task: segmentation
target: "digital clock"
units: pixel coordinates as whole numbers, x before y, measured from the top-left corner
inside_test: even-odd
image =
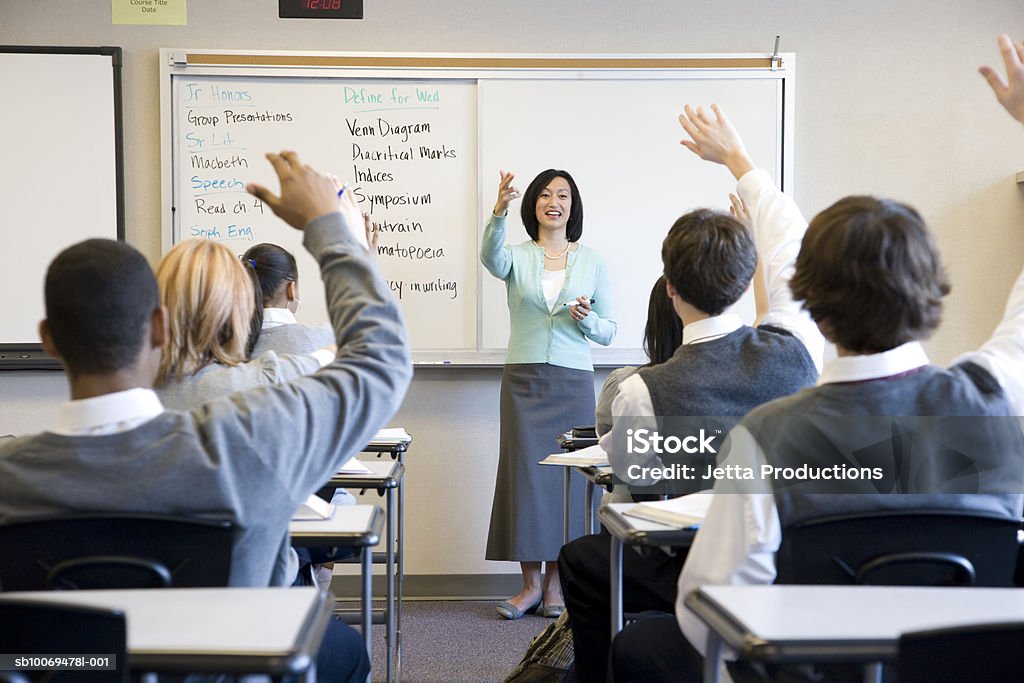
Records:
[[[279,0],[279,18],[313,18],[336,19],[363,19],[363,0]]]

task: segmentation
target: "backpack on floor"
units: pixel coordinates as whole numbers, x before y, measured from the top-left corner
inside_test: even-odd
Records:
[[[568,620],[568,610],[563,610],[562,614],[552,623],[547,625],[530,643],[520,662],[506,678],[503,683],[575,683],[576,679],[574,663],[574,653],[572,633]]]

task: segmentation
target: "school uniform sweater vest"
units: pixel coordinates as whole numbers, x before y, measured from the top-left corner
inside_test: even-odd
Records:
[[[648,388],[656,416],[726,416],[741,417],[763,403],[791,394],[816,382],[817,371],[804,345],[790,333],[777,328],[745,326],[729,334],[714,340],[680,346],[671,359],[660,365],[640,369],[639,374]]]
[[[690,445],[699,451],[660,455],[665,465],[687,465],[701,472],[714,463],[729,430],[746,414],[759,405],[793,393],[815,382],[818,373],[804,344],[787,331],[767,326],[756,328],[745,326],[718,339],[680,346],[671,359],[662,364],[638,370],[649,391],[660,434],[684,439],[691,437]],[[699,480],[666,482],[670,496],[710,487],[710,483]],[[701,441],[711,447],[701,448]]]
[[[969,509],[1016,517],[1021,514],[1024,489],[1024,434],[1003,389],[986,370],[967,361],[947,369],[930,366],[888,378],[857,382],[824,384],[763,406],[742,421],[758,443],[766,463],[811,476],[772,482],[782,529],[801,521],[840,514],[897,509]],[[810,473],[831,469],[838,465],[848,475],[858,469],[856,478],[814,479]],[[868,470],[877,468],[882,477],[874,478]]]

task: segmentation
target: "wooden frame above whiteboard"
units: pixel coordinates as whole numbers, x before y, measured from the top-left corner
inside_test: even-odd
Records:
[[[163,153],[163,249],[182,237],[182,208],[195,199],[190,188],[206,182],[228,184],[238,178],[183,169],[190,152],[181,142],[187,130],[195,132],[197,117],[185,120],[182,83],[193,78],[195,90],[206,84],[259,98],[260,115],[292,114],[306,122],[293,127],[294,145],[258,122],[242,131],[252,146],[280,144],[313,151],[312,164],[365,186],[360,194],[394,230],[382,236],[381,267],[401,298],[412,330],[415,362],[424,365],[495,365],[503,363],[501,316],[507,317],[502,289],[477,262],[478,239],[493,196],[497,167],[514,169],[523,186],[543,167],[567,168],[577,179],[588,211],[584,239],[610,262],[620,332],[611,348],[594,347],[595,365],[646,362],[640,347],[650,285],[660,272],[660,241],[675,217],[696,206],[727,207],[727,192],[735,186],[727,171],[699,161],[677,143],[682,135],[675,118],[684,104],[721,103],[746,139],[756,163],[766,168],[786,192],[792,193],[795,68],[794,54],[596,55],[373,53],[329,53],[165,49],[161,51],[161,146]],[[307,323],[327,315],[314,300],[317,278],[313,267],[299,277]],[[461,161],[447,171],[441,162],[424,172],[415,171],[420,156],[446,151]],[[440,252],[431,301],[423,293],[431,266],[406,255]],[[416,106],[397,107],[393,89],[430,90]],[[269,166],[253,155],[251,167],[240,169],[257,181],[269,182]],[[408,206],[414,197],[428,196],[433,213],[420,220]],[[461,311],[447,312],[453,304],[440,299],[446,285],[463,297]],[[533,146],[546,124],[563,131],[554,142]],[[336,120],[336,127],[315,128],[312,111]],[[352,135],[398,129],[407,139],[378,134],[360,141]],[[521,226],[509,218],[509,242],[525,239]],[[271,228],[254,227],[251,239],[270,241]],[[349,102],[339,93],[345,86],[365,93]],[[749,320],[754,308],[745,300],[738,311]],[[412,301],[405,277],[421,288]],[[472,137],[449,141],[463,129],[471,129]],[[389,158],[407,150],[408,163]],[[211,222],[207,234],[225,234]],[[415,276],[406,272],[413,267],[427,268]],[[529,94],[544,91],[543,104]],[[473,321],[464,315],[471,302]],[[231,121],[243,120],[234,109]]]

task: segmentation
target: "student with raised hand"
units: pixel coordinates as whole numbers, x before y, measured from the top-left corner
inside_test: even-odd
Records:
[[[810,312],[824,335],[837,346],[838,357],[825,365],[819,385],[754,410],[731,432],[729,462],[776,466],[858,464],[857,449],[865,444],[886,444],[892,439],[913,439],[913,450],[894,447],[882,473],[892,478],[878,486],[859,479],[829,485],[797,480],[777,489],[771,481],[755,481],[748,487],[721,481],[680,576],[675,615],[641,622],[620,632],[613,649],[615,681],[673,681],[704,652],[708,628],[684,604],[685,595],[702,586],[771,584],[776,578],[775,556],[788,523],[834,515],[885,510],[975,510],[1019,520],[1024,502],[1024,440],[1017,417],[1024,414],[1024,272],[1012,287],[1003,317],[990,338],[977,350],[960,356],[948,370],[931,364],[921,344],[940,324],[942,299],[950,289],[935,243],[922,217],[910,206],[888,199],[852,195],[840,200],[814,217],[802,244],[791,286],[795,298]],[[1005,34],[999,39],[1009,82],[987,66],[981,69],[1000,102],[1017,121],[1024,123],[1024,44],[1014,45]],[[797,672],[783,666],[773,673],[743,661],[729,664],[733,680],[798,679]],[[816,680],[859,679],[859,671],[818,671]],[[973,466],[972,477],[949,477],[951,457],[960,472]],[[915,417],[933,418],[915,430]],[[898,465],[907,476],[894,477]]]
[[[520,214],[530,240],[517,245],[505,245],[505,221],[510,202],[519,196],[511,173],[501,172],[496,203],[483,232],[480,257],[488,272],[506,283],[510,320],[510,336],[502,379],[499,459],[486,552],[487,560],[520,561],[524,584],[522,592],[497,606],[498,615],[511,620],[539,608],[544,617],[558,617],[564,608],[555,560],[563,540],[562,519],[562,477],[558,469],[537,465],[551,450],[552,436],[574,425],[591,423],[594,415],[593,368],[589,340],[608,346],[618,330],[611,312],[611,289],[602,259],[594,250],[579,244],[583,231],[583,203],[575,182],[567,171],[548,169],[532,180],[524,196]],[[574,536],[582,533],[582,515],[569,529]],[[582,509],[581,493],[570,503],[572,511]],[[541,566],[546,565],[542,581]]]
[[[683,324],[682,343],[666,363],[641,369],[622,383],[612,405],[612,429],[599,440],[617,476],[633,490],[658,484],[660,469],[677,463],[703,469],[713,461],[722,444],[714,443],[713,452],[691,456],[629,452],[630,433],[642,429],[681,439],[701,433],[714,435],[719,427],[724,432],[755,406],[802,389],[816,381],[824,343],[815,325],[789,293],[788,284],[806,222],[791,200],[776,189],[765,171],[756,169],[735,129],[716,105],[713,117],[687,106],[679,120],[688,134],[702,143],[695,151],[707,160],[729,159],[728,167],[737,181],[738,194],[749,211],[751,227],[726,213],[697,208],[677,219],[661,247],[667,294]],[[579,538],[563,547],[558,561],[573,634],[578,678],[583,682],[605,681],[610,647],[609,543],[595,536]],[[625,611],[671,610],[675,603],[676,581],[686,556],[685,549],[671,554],[657,553],[647,558],[628,552],[623,554],[623,607]],[[767,298],[757,327],[746,326],[736,315],[726,312],[750,286],[759,262],[763,268]],[[711,486],[699,479],[675,482],[664,492],[679,495]]]
[[[65,512],[112,512],[164,513],[230,520],[236,525],[230,580],[231,586],[267,586],[274,583],[274,567],[289,551],[288,522],[298,506],[363,445],[397,411],[411,378],[411,359],[404,321],[387,284],[353,234],[361,227],[357,211],[341,212],[329,180],[301,162],[294,152],[268,155],[281,183],[281,197],[258,185],[247,188],[290,225],[304,231],[304,244],[320,265],[339,353],[323,370],[281,386],[260,387],[211,402],[192,412],[166,411],[152,390],[168,339],[167,311],[160,303],[155,276],[141,253],[121,242],[88,239],[61,252],[49,266],[45,284],[46,319],[39,326],[45,350],[63,361],[72,399],[61,405],[51,431],[3,442],[0,446],[0,521]],[[363,681],[369,666],[361,639],[355,631],[334,621],[316,666],[324,680]]]

